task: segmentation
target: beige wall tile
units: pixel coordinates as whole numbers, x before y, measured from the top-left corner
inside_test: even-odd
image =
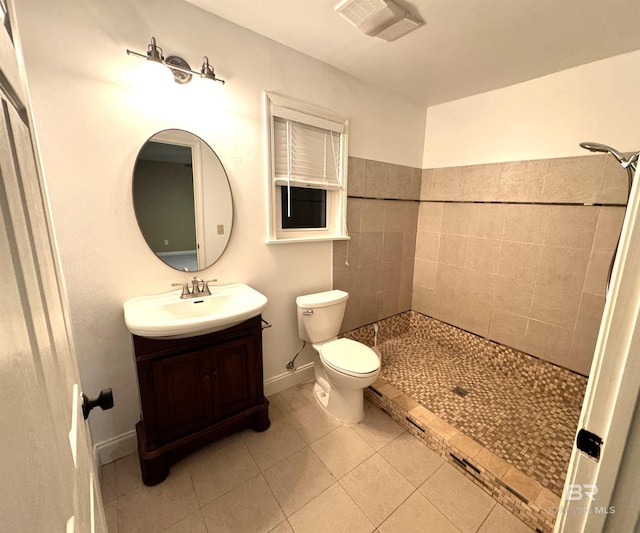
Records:
[[[528,321],[526,316],[517,315],[494,307],[492,313],[489,336],[493,340],[514,348],[520,347],[524,350]]]
[[[422,169],[417,168],[413,168],[412,183],[412,187],[411,194],[410,198],[414,200],[420,200],[421,195],[422,179]]]
[[[569,356],[569,360],[570,368],[584,375],[588,375],[593,358],[603,312],[605,301],[604,297],[587,294],[583,294],[575,330],[573,336]]]
[[[503,241],[500,252],[498,270],[498,274],[501,276],[514,278],[522,280],[531,281],[535,279],[538,268],[539,260],[542,247],[537,244],[507,241]]]
[[[503,238],[507,240],[534,243],[542,243],[544,238],[544,232],[549,210],[549,206],[537,205],[528,205],[509,205],[505,206],[505,222]]]
[[[415,257],[416,243],[416,233],[415,226],[413,232],[407,231],[402,232],[403,236],[403,246],[402,261],[411,260]]]
[[[360,233],[361,211],[362,204],[364,200],[356,198],[348,198],[347,203],[347,228],[350,234],[355,233]]]
[[[383,239],[383,232],[370,232],[360,234],[360,245],[359,262],[360,266],[375,264],[380,264],[382,261]]]
[[[414,264],[415,260],[412,256],[412,258],[408,260],[403,260],[400,265],[400,286],[413,284]]]
[[[333,288],[336,289],[343,290],[350,293],[354,292],[355,286],[355,280],[354,271],[351,269],[343,269],[339,270],[334,270],[333,279]]]
[[[445,203],[443,206],[443,210],[441,230],[444,233],[463,235],[468,235],[471,204],[455,203]]]
[[[503,235],[506,213],[505,205],[499,204],[471,204],[469,207],[469,222],[468,235],[478,237],[497,239],[502,239]]]
[[[593,245],[594,250],[604,251],[607,250],[615,250],[623,223],[625,208],[621,207],[601,207],[599,215]]]
[[[586,274],[590,254],[589,251],[580,249],[543,246],[541,252],[539,265],[536,280],[537,284],[572,291],[578,291],[582,290]]]
[[[525,339],[525,352],[530,353],[548,361],[567,367],[568,354],[571,342],[572,330],[560,327],[530,319],[528,327],[527,335]]]
[[[402,261],[404,253],[404,232],[383,232],[383,250],[382,259],[383,263],[391,264],[399,266]]]
[[[434,301],[431,316],[442,321],[453,325],[457,324],[461,302],[461,298],[453,293],[453,295],[447,294],[438,289],[436,289],[434,296]]]
[[[544,322],[572,330],[574,329],[577,317],[581,296],[580,291],[569,291],[563,290],[557,287],[551,287],[540,285],[535,286],[530,315],[531,317]]]
[[[461,167],[453,167],[451,168],[437,168],[432,170],[432,185],[430,199],[435,200],[461,200],[462,196],[462,174],[463,172]]]
[[[364,159],[349,156],[348,161],[348,184],[347,182],[348,195],[353,196],[364,196],[364,166],[365,164]]]
[[[477,302],[462,300],[458,317],[458,325],[462,328],[483,337],[487,337],[491,318],[491,306],[482,304]]]
[[[435,317],[436,309],[436,301],[435,290],[431,289],[425,289],[416,284],[412,288],[411,309],[426,315]]]
[[[443,208],[445,204],[440,202],[421,202],[419,207],[418,226],[418,231],[429,231],[440,232],[441,230],[443,215]]]
[[[465,236],[448,234],[441,234],[440,238],[439,255],[439,262],[446,265],[450,265],[462,267],[465,263],[466,252],[467,248],[467,237]]]
[[[467,269],[463,269],[456,280],[456,289],[459,293],[460,297],[465,300],[472,301],[488,305],[492,305],[494,292],[494,288],[496,283],[496,275],[489,273]]]
[[[523,280],[498,276],[496,280],[492,307],[520,315],[529,316],[533,297],[534,286],[532,282]]]
[[[418,217],[418,202],[396,201],[383,201],[384,211],[384,231],[399,231],[412,233],[415,235]]]
[[[433,261],[429,261],[416,258],[414,268],[414,285],[421,288],[432,289],[436,289],[436,283],[437,263]]]
[[[596,203],[604,171],[604,159],[599,157],[591,157],[580,156],[576,157],[550,159],[548,172],[545,179],[543,197],[545,201],[558,202]]]
[[[451,266],[439,262],[436,274],[436,287],[439,293],[443,296],[449,298],[449,297],[460,296],[459,291],[460,280],[463,273],[463,269],[459,267]]]
[[[465,262],[465,267],[491,273],[497,273],[500,255],[501,241],[493,239],[489,239],[468,237],[467,250]]]
[[[360,247],[361,237],[360,233],[351,233],[350,238],[346,243],[345,256],[343,260],[349,263],[348,267],[355,267],[359,266],[360,262]],[[348,268],[343,262],[343,267]],[[334,269],[335,267],[335,258],[334,260]]]
[[[599,214],[600,208],[592,206],[549,206],[549,213],[546,225],[544,243],[551,246],[559,246],[588,249],[592,246]]]
[[[532,161],[521,161],[506,163],[502,165],[500,176],[499,200],[521,202],[541,201],[543,196],[544,177],[546,175],[549,164],[548,160],[534,160]]]
[[[589,263],[584,286],[584,292],[595,295],[604,296],[613,252],[609,251],[592,251]]]
[[[417,235],[416,244],[416,257],[422,259],[433,261],[438,261],[440,242],[441,233],[420,231]]]
[[[377,263],[377,264],[363,265],[359,267],[356,274],[356,289],[359,295],[363,296],[374,293],[381,292],[383,289],[383,267],[381,263]]]
[[[375,198],[389,198],[390,176],[393,172],[393,166],[387,163],[366,159],[364,167],[364,196]]]
[[[384,230],[384,200],[374,200],[367,199],[361,200],[360,209],[360,233],[371,232],[380,232]]]
[[[606,158],[604,173],[597,201],[599,203],[609,203],[626,204],[629,192],[629,185],[628,174],[614,158],[607,155],[602,157]]]
[[[490,201],[494,200],[498,197],[499,187],[500,164],[485,164],[463,167],[463,174],[462,200],[471,201]]]
[[[391,165],[394,171],[390,172],[389,193],[389,198],[406,199],[412,199],[413,187],[413,176],[414,170],[412,167],[397,165]]]
[[[431,192],[432,194],[432,183],[433,169],[423,169],[421,177],[420,196],[419,195],[420,200],[432,200]]]

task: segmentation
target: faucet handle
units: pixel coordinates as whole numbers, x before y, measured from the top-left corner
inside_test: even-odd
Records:
[[[203,282],[203,290],[202,292],[207,295],[209,295],[211,294],[209,286],[209,283],[216,282],[219,280],[215,279],[211,279],[213,280],[208,280]]]
[[[190,296],[190,292],[189,288],[188,283],[173,283],[170,285],[174,286],[178,286],[182,287],[182,291],[181,298],[186,298]]]

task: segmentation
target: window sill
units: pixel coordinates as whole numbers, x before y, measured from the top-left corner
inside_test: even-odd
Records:
[[[350,240],[350,236],[346,235],[347,236],[329,236],[307,237],[288,238],[272,239],[267,239],[265,244],[282,244],[293,243],[316,242],[327,241],[346,240]]]

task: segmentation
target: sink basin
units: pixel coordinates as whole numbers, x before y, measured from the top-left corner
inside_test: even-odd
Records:
[[[139,297],[128,300],[124,303],[125,322],[130,332],[143,337],[174,339],[190,337],[215,332],[238,324],[261,313],[268,303],[267,297],[245,284],[238,283],[222,286],[210,286],[211,295],[184,299],[180,299],[181,289],[157,295]]]

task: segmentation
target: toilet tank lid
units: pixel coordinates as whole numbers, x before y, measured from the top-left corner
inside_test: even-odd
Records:
[[[339,303],[348,299],[349,295],[347,292],[339,290],[332,290],[323,292],[300,296],[296,298],[296,302],[297,306],[302,308],[323,307]]]

